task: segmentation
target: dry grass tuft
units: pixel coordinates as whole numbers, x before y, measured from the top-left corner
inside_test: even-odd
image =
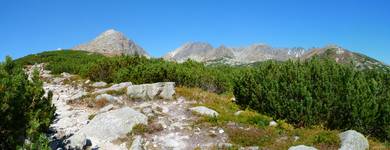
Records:
[[[101,108],[107,105],[109,102],[107,99],[103,98],[102,99],[96,100],[95,103],[95,107],[100,108]]]

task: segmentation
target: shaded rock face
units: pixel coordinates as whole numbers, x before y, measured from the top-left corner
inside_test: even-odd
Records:
[[[341,146],[339,150],[364,150],[369,149],[369,147],[368,140],[360,133],[353,130],[349,130],[339,134],[339,135],[341,142]]]
[[[303,48],[273,48],[269,46],[262,44],[257,44],[246,47],[236,48],[232,48],[221,46],[217,48],[213,48],[210,44],[206,43],[198,42],[194,42],[192,43],[187,43],[173,51],[164,56],[164,59],[176,61],[183,62],[189,59],[201,62],[205,62],[219,60],[223,60],[234,63],[248,63],[267,60],[271,59],[278,60],[285,60],[297,58],[303,55],[305,51]]]
[[[85,143],[87,138],[93,142],[98,140],[100,144],[103,141],[111,141],[116,139],[121,136],[123,136],[132,131],[133,126],[137,124],[147,124],[147,117],[141,113],[131,108],[127,107],[123,107],[123,108],[110,111],[105,113],[99,114],[93,118],[90,123],[85,126],[76,133],[71,137],[69,139],[70,143],[68,148],[81,148],[85,145],[79,145]]]
[[[136,85],[132,85],[127,88],[127,94],[130,98],[137,99],[153,100],[156,99],[163,99],[172,100],[175,93],[175,91],[174,82],[158,82],[160,83],[146,84]]]
[[[137,54],[139,55],[148,56],[144,49],[139,46],[134,42],[125,37],[124,34],[121,33],[112,29],[106,31],[101,34],[96,38],[90,42],[88,43],[79,45],[71,49],[77,50],[81,50],[98,53],[105,55],[111,56],[120,55],[133,55]]]

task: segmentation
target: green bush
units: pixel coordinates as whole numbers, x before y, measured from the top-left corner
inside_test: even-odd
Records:
[[[276,62],[272,61],[265,62],[253,68],[242,71],[241,75],[235,77],[233,91],[239,105],[243,107],[247,107],[269,115],[279,119],[284,119],[298,127],[317,125],[324,125],[329,128],[334,129],[354,129],[369,135],[373,135],[382,139],[389,140],[390,110],[390,75],[385,73],[374,70],[366,70],[360,71],[350,66],[342,65],[337,63],[333,60],[314,58],[305,62],[299,61]]]
[[[37,63],[45,63],[49,64],[45,68],[51,70],[53,74],[59,74],[63,72],[68,72],[68,73],[84,75],[86,71],[90,69],[90,67],[98,61],[105,58],[103,55],[81,51],[65,50],[62,50],[58,51],[50,51],[44,52],[37,54],[29,55],[15,61],[18,65],[33,65]]]
[[[35,70],[33,79],[28,81],[28,76],[23,72],[22,68],[16,66],[9,56],[7,57],[5,63],[0,64],[0,149],[14,149],[17,147],[24,147],[27,149],[44,149],[48,147],[43,144],[47,139],[42,137],[44,132],[46,132],[54,116],[55,109],[51,102],[52,94],[50,91],[47,97],[43,96],[45,92],[42,87],[42,83],[39,79],[38,72]],[[31,144],[25,144],[23,139],[28,139]]]
[[[79,51],[67,50],[60,51],[56,51],[44,52],[39,54],[26,56],[15,61],[21,65],[31,65],[37,63],[47,63],[47,69],[51,70],[53,74],[59,74],[63,72],[78,74],[85,78],[88,78],[94,81],[104,81],[110,83],[126,82],[130,81],[136,84],[163,82],[167,81],[176,82],[177,85],[192,87],[199,87],[203,89],[219,93],[231,91],[232,87],[231,83],[231,79],[236,69],[232,67],[222,65],[218,66],[212,66],[208,67],[201,63],[190,61],[182,63],[169,62],[162,59],[147,58],[140,56],[125,56],[107,57],[97,54]]]

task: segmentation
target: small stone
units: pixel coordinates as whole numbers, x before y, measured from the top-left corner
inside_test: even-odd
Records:
[[[223,129],[219,129],[218,131],[221,135],[222,133],[223,135],[224,131]]]
[[[209,130],[209,131],[211,134],[215,134],[217,133],[213,130]]]
[[[295,142],[301,138],[298,136],[294,136],[293,139],[294,137],[294,142]]]
[[[88,80],[87,80],[83,83],[88,84],[92,81]]]
[[[96,88],[103,87],[107,86],[107,83],[105,82],[96,82],[92,84],[92,87],[98,87]]]
[[[270,121],[269,126],[274,127],[278,125],[277,122],[273,121]]]
[[[211,117],[218,117],[219,113],[214,110],[208,108],[204,106],[199,106],[195,107],[189,109],[192,111],[198,113],[202,115],[205,115]]]
[[[241,110],[234,113],[235,116],[239,116],[242,112],[245,112]]]

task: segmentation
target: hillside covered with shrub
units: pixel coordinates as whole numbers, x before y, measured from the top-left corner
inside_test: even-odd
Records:
[[[106,57],[101,55],[78,51],[63,50],[47,52],[29,56],[16,60],[16,64],[25,65],[39,63],[47,63],[47,68],[56,74],[67,72],[95,81],[101,81],[118,83],[128,81],[136,84],[169,81],[176,82],[178,86],[195,87],[218,93],[233,93],[238,104],[243,108],[249,108],[273,117],[277,119],[284,119],[297,127],[325,126],[330,129],[353,129],[385,141],[390,139],[390,75],[383,71],[374,69],[368,70],[359,70],[353,66],[340,64],[331,59],[316,57],[303,61],[289,61],[283,62],[269,61],[258,63],[252,66],[229,66],[221,64],[207,66],[190,60],[183,63],[170,62],[160,59],[135,56],[126,56]]]
[[[322,125],[331,129],[354,129],[363,133],[377,137],[383,140],[389,140],[390,136],[390,74],[374,70],[358,70],[350,66],[345,65],[341,65],[332,60],[325,59],[314,58],[304,62],[294,61],[290,61],[279,63],[270,61],[242,72],[234,81],[234,92],[237,102],[240,106],[250,108],[279,119],[284,119],[298,127],[309,127],[315,125]]]
[[[218,65],[211,67],[207,67],[201,63],[193,61],[187,61],[183,63],[169,62],[162,59],[153,58],[149,59],[142,56],[125,56],[107,57],[102,55],[81,51],[64,50],[60,51],[52,51],[44,52],[39,54],[29,55],[15,61],[20,65],[32,65],[36,63],[47,63],[47,69],[51,70],[55,75],[64,72],[81,75],[84,78],[88,78],[94,81],[104,81],[110,83],[114,82],[116,83],[130,81],[136,84],[171,81],[176,82],[176,84],[189,87],[197,87],[214,92],[221,93],[232,90],[231,80],[236,72],[242,68],[223,65]]]

